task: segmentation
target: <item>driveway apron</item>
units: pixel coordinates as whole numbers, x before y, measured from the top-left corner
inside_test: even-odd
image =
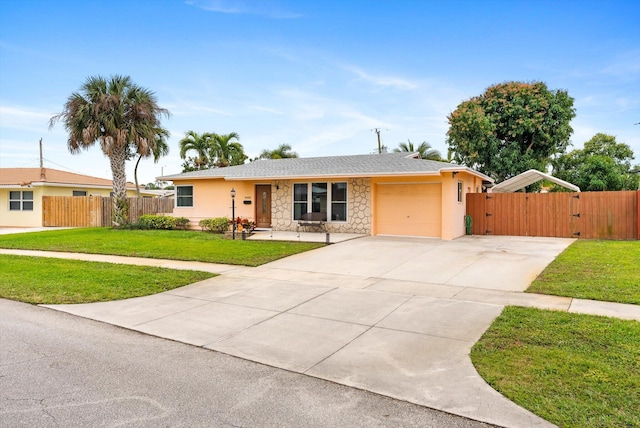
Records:
[[[72,305],[50,305],[55,309],[158,336],[187,343],[288,370],[309,375],[501,426],[548,426],[552,425],[511,402],[487,385],[474,369],[469,357],[470,349],[508,303],[567,310],[571,299],[548,296],[526,295],[521,292],[573,239],[469,236],[452,241],[433,239],[389,237],[366,237],[347,241],[283,259],[255,268],[228,269],[220,276],[158,295],[112,302]]]

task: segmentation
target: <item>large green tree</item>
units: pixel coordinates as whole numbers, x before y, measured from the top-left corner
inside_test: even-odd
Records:
[[[634,190],[638,188],[639,176],[630,172],[633,170],[631,162],[634,158],[634,153],[629,145],[617,142],[614,136],[598,133],[584,144],[584,148],[574,150],[557,158],[553,161],[554,175],[579,187],[583,191],[599,191]]]
[[[198,134],[197,132],[190,130],[185,133],[185,137],[179,141],[180,153],[180,157],[185,160],[183,167],[183,172],[186,172],[194,170],[206,169],[209,167],[210,159],[210,154],[213,142],[213,134],[209,133]],[[197,152],[194,157],[187,158],[187,152]]]
[[[408,143],[399,143],[399,147],[394,149],[394,152],[418,152],[423,160],[424,159],[436,161],[442,161],[441,153],[437,150],[432,148],[430,144],[425,141],[415,148],[413,144],[408,138]]]
[[[529,169],[536,169],[544,171],[553,156],[564,153],[569,143],[569,138],[573,131],[569,123],[575,115],[573,100],[565,90],[549,90],[544,82],[507,82],[490,86],[483,94],[463,102],[448,117],[449,127],[447,143],[453,154],[453,160],[460,164],[468,166],[488,175],[498,181],[502,181]]]
[[[235,131],[228,134],[212,134],[213,142],[210,153],[215,167],[224,167],[244,164],[247,158],[243,147],[239,142],[239,136]]]
[[[161,125],[161,118],[170,116],[168,110],[159,107],[155,94],[151,91],[135,84],[128,76],[114,75],[107,79],[101,76],[93,76],[88,78],[79,91],[71,94],[64,105],[63,111],[50,119],[50,128],[61,120],[68,133],[68,148],[73,155],[91,147],[97,142],[105,155],[109,158],[113,177],[113,192],[114,196],[113,223],[117,226],[124,224],[128,221],[128,207],[126,199],[126,161],[133,153],[147,157],[153,152],[159,139],[169,134]]]
[[[297,158],[298,154],[292,150],[292,146],[288,144],[284,143],[285,144],[280,144],[277,148],[272,150],[266,149],[263,150],[258,157],[258,159],[276,159],[293,158]]]

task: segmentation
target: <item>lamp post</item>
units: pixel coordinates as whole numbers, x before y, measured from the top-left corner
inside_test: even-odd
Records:
[[[230,193],[232,200],[232,239],[236,240],[235,239],[236,222],[235,217],[235,200],[236,192],[234,188],[232,188],[230,192]]]

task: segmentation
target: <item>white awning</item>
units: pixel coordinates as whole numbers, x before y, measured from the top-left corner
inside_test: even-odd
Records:
[[[576,192],[580,192],[580,188],[577,186],[565,181],[539,171],[531,169],[496,185],[491,189],[492,193],[503,193],[514,192],[539,181],[543,180],[547,180]]]

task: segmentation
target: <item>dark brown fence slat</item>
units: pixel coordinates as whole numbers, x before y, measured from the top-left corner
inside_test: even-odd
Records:
[[[551,193],[540,194],[510,193],[488,194],[467,194],[467,214],[471,216],[473,221],[472,234],[512,235],[517,236],[577,237],[588,239],[639,239],[639,206],[640,192],[632,191],[613,192]]]

